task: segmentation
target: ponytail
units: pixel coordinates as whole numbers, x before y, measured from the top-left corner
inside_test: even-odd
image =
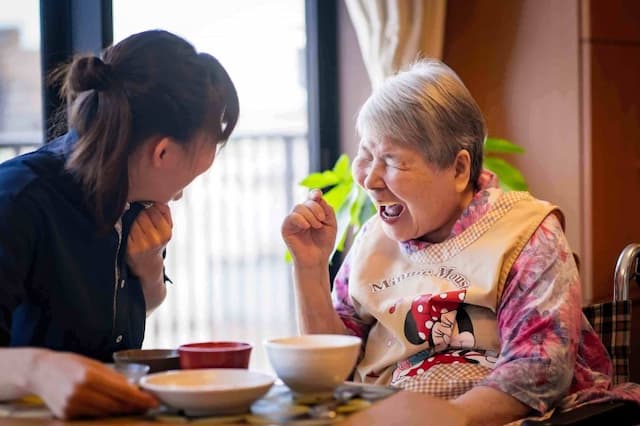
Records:
[[[131,112],[127,96],[109,64],[105,64],[100,58],[85,56],[76,59],[70,66],[62,90],[67,97],[74,100],[69,112],[69,121],[78,132],[79,138],[67,162],[66,166],[86,191],[88,203],[101,231],[105,232],[111,229],[124,209],[127,200],[128,178],[128,158],[130,151]]]

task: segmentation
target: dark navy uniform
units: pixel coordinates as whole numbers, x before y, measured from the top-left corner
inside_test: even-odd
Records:
[[[119,224],[107,234],[99,234],[96,223],[87,206],[82,188],[63,167],[78,136],[72,131],[35,151],[12,159],[0,165],[0,346],[33,346],[74,352],[105,361],[111,361],[112,353],[117,350],[140,347],[143,341],[146,313],[144,297],[139,280],[129,271],[125,260],[127,236],[134,219],[144,206],[134,202],[123,215]]]

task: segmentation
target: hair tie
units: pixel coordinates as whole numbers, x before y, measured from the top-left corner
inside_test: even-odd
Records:
[[[81,92],[89,90],[105,91],[112,87],[114,79],[113,70],[111,65],[102,61],[99,57],[93,56],[85,56],[78,59],[72,64],[69,79],[72,89],[77,92]]]

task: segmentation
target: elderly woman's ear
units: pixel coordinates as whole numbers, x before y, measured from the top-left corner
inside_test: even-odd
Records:
[[[470,186],[471,162],[470,154],[466,149],[462,149],[457,154],[453,164],[455,175],[454,174],[455,184],[455,188],[458,193],[462,193],[466,191]]]

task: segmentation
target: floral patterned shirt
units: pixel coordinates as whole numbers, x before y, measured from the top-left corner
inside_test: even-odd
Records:
[[[544,413],[561,403],[562,398],[571,394],[574,403],[581,399],[575,396],[591,392],[600,396],[611,387],[612,365],[606,350],[582,313],[581,287],[577,273],[564,273],[569,268],[576,268],[572,253],[556,215],[548,215],[527,243],[512,268],[506,282],[501,303],[497,311],[498,332],[501,343],[501,350],[495,367],[481,384],[497,389],[516,398],[539,413]],[[345,325],[352,333],[366,340],[371,325],[363,321],[357,314],[349,295],[350,254],[348,254],[335,278],[333,294],[334,307]],[[498,186],[496,176],[485,170],[479,179],[480,189],[453,227],[449,238],[458,235],[482,217],[491,205],[483,189]],[[431,243],[419,240],[400,243],[405,252],[421,250]]]

